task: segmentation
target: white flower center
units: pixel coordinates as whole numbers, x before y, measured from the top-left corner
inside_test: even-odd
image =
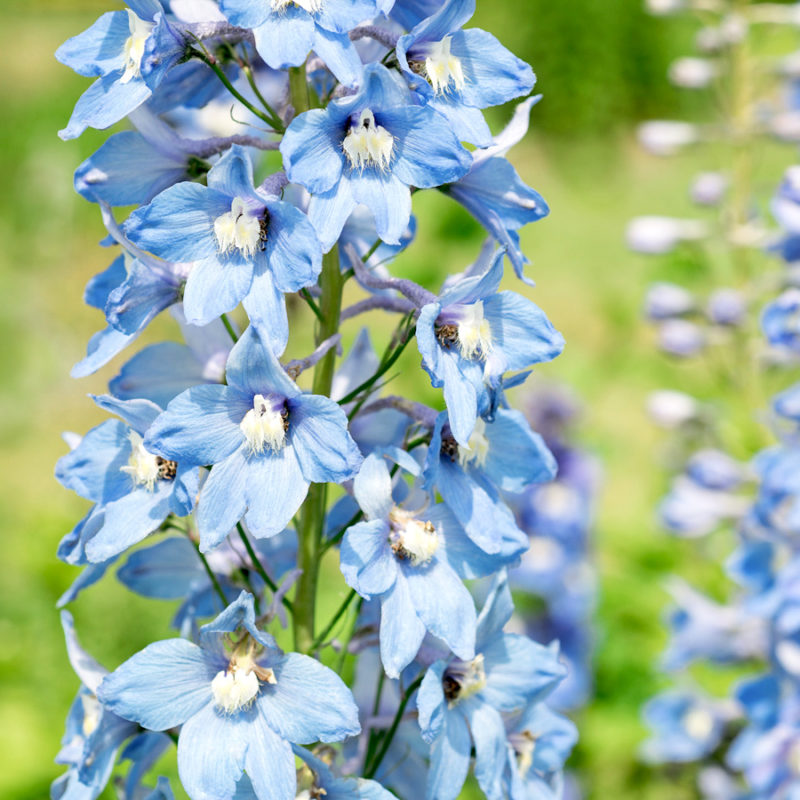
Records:
[[[323,0],[270,0],[270,4],[273,11],[280,12],[285,10],[288,6],[293,5],[297,6],[312,14],[319,12],[323,4]]]
[[[244,664],[231,664],[227,670],[221,670],[213,679],[211,685],[214,703],[220,710],[228,714],[232,714],[248,707],[252,704],[260,689],[260,679],[274,685],[276,681],[272,670],[257,668],[249,661]]]
[[[790,747],[786,756],[787,764],[795,775],[800,775],[800,741],[795,741]]]
[[[468,662],[455,659],[448,667],[443,678],[443,687],[446,700],[447,698],[449,708],[481,691],[486,685],[486,679],[483,654],[479,653],[475,658]]]
[[[463,90],[465,83],[461,60],[451,54],[451,36],[446,36],[440,41],[429,45],[428,51],[425,61],[425,72],[435,94],[441,94],[447,91],[452,83],[457,91]]]
[[[438,536],[435,526],[429,521],[423,521],[416,518],[411,514],[395,506],[391,511],[389,517],[392,530],[390,537],[392,548],[398,558],[409,559],[413,567],[429,563],[438,549]]]
[[[343,142],[343,149],[351,167],[363,170],[366,166],[374,166],[382,170],[388,169],[393,152],[394,138],[386,129],[376,123],[372,110],[364,109],[361,113],[358,124],[351,127]]]
[[[492,334],[489,322],[484,316],[484,309],[482,300],[466,306],[462,309],[461,318],[457,325],[458,346],[462,357],[466,359],[477,359],[485,360],[492,348]]]
[[[252,453],[262,453],[266,447],[277,453],[284,445],[286,436],[286,420],[284,414],[274,409],[271,402],[262,395],[256,394],[253,401],[253,408],[248,411],[240,424],[240,428],[244,435]]]
[[[124,45],[125,69],[119,83],[125,84],[133,79],[141,76],[141,63],[144,53],[146,41],[155,27],[154,23],[143,20],[132,11],[127,8],[130,34]]]
[[[698,707],[688,709],[683,718],[683,725],[687,733],[693,738],[697,740],[704,740],[710,735],[714,728],[714,718],[708,710]]]
[[[129,434],[131,449],[128,465],[121,467],[122,471],[130,474],[136,486],[143,485],[149,492],[154,489],[156,481],[160,477],[161,460],[146,450],[143,445],[143,438],[132,429]]]
[[[84,714],[82,724],[82,732],[85,738],[88,738],[96,729],[101,719],[103,711],[102,706],[95,695],[81,694],[81,703]]]
[[[484,465],[488,456],[490,446],[489,441],[485,434],[486,424],[482,418],[477,418],[473,431],[469,438],[467,447],[458,446],[458,458],[459,464],[463,467],[473,463],[479,468]]]
[[[527,729],[521,732],[509,734],[508,739],[517,757],[517,766],[519,775],[523,778],[525,778],[533,763],[533,758],[536,742],[536,737]]]
[[[214,221],[214,230],[219,250],[224,253],[237,249],[248,258],[252,257],[260,247],[264,239],[264,233],[262,229],[262,221],[250,211],[245,201],[241,197],[237,197],[232,200],[231,211],[223,214]]]

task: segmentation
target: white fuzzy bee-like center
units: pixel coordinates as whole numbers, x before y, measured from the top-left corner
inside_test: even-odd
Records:
[[[684,715],[682,720],[684,729],[694,739],[704,741],[712,732],[714,728],[714,717],[707,709],[695,706],[689,709]]]
[[[272,670],[257,667],[247,658],[243,663],[231,663],[228,668],[217,673],[212,681],[211,686],[214,702],[217,708],[227,714],[232,714],[250,707],[258,694],[260,689],[260,681],[273,684],[277,682]]]
[[[130,35],[124,45],[125,69],[119,83],[125,84],[133,79],[141,77],[141,63],[144,53],[146,41],[155,27],[154,23],[143,20],[132,11],[127,8]]]
[[[521,732],[512,733],[508,735],[508,740],[512,747],[517,758],[517,766],[520,776],[524,778],[529,771],[533,763],[533,759],[536,743],[536,736],[530,731],[526,729]]]
[[[423,565],[429,563],[437,551],[439,543],[437,530],[431,522],[418,519],[411,514],[395,506],[390,512],[391,538],[392,548],[398,558],[409,560],[413,566]]]
[[[369,109],[364,109],[361,113],[357,124],[352,126],[345,138],[342,146],[351,168],[362,169],[372,166],[385,171],[390,165],[394,147],[394,137],[383,127],[376,123],[373,112]]]
[[[488,456],[490,445],[489,441],[485,433],[486,429],[486,422],[481,418],[477,418],[473,431],[469,438],[467,447],[458,445],[458,458],[459,464],[463,467],[472,464],[480,468],[484,465]]]
[[[489,321],[485,318],[483,302],[479,300],[462,308],[457,326],[458,347],[462,357],[471,360],[475,359],[486,360],[492,348],[492,333]]]
[[[231,210],[216,218],[214,222],[214,232],[220,252],[224,253],[237,249],[245,256],[251,258],[260,247],[263,239],[261,220],[251,212],[245,201],[241,197],[237,197],[232,200]]]
[[[478,653],[475,658],[467,662],[455,659],[448,667],[443,677],[443,686],[444,694],[450,708],[476,694],[486,686],[486,678],[483,653]]]
[[[323,5],[323,0],[270,0],[270,4],[273,11],[280,12],[284,11],[288,7],[293,5],[301,8],[311,14],[319,12]]]
[[[461,60],[451,53],[451,36],[445,36],[440,42],[431,43],[428,47],[425,62],[425,73],[435,94],[442,94],[449,90],[451,83],[458,92],[464,89],[465,81]]]
[[[142,436],[131,430],[129,434],[129,438],[131,445],[131,451],[128,464],[120,468],[122,471],[130,474],[136,486],[142,485],[149,491],[153,491],[157,480],[160,476],[160,470],[161,460],[155,455],[144,449]]]
[[[253,401],[253,408],[248,411],[240,424],[240,428],[252,453],[262,453],[267,447],[274,452],[279,451],[285,444],[287,424],[285,414],[280,410],[276,410],[270,400],[257,393]]]

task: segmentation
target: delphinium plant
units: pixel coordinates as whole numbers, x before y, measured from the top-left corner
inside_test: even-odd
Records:
[[[75,189],[99,208],[113,254],[110,267],[89,281],[84,299],[107,320],[72,373],[87,377],[125,351],[160,312],[169,309],[184,340],[151,344],[130,357],[95,402],[110,417],[82,437],[71,435],[56,478],[90,502],[87,514],[60,544],[59,557],[82,570],[59,604],[65,606],[113,569],[123,586],[143,596],[179,602],[175,638],[154,642],[109,672],[80,647],[70,612],[61,611],[69,657],[81,681],[58,759],[68,770],[53,784],[53,798],[95,798],[111,783],[122,798],[169,798],[179,788],[152,771],[174,749],[181,788],[194,800],[362,797],[456,798],[471,770],[486,797],[557,797],[575,729],[545,703],[567,674],[557,645],[503,630],[513,613],[507,573],[529,546],[506,499],[555,476],[557,461],[520,412],[510,409],[503,393],[560,353],[564,342],[541,309],[519,292],[499,290],[506,263],[526,282],[518,231],[548,213],[544,200],[521,180],[505,154],[527,131],[535,75],[489,33],[469,26],[475,0],[131,0],[126,9],[110,11],[57,50],[58,60],[94,81],[78,101],[62,138],[128,119],[134,128],[116,132],[75,173]],[[413,243],[412,193],[434,188],[469,210],[487,228],[488,243],[463,272],[447,277],[438,295],[392,271],[392,258]],[[422,369],[406,386],[428,380],[443,399],[438,409],[386,390],[395,365],[408,346],[418,348]],[[352,329],[361,313],[383,312],[386,344],[378,356],[366,331]],[[522,99],[505,131],[493,136],[482,109]],[[307,313],[316,318],[312,352],[300,351]],[[342,295],[353,283],[362,296],[345,307]],[[123,221],[114,208],[137,206]]]
[[[725,598],[707,595],[677,576],[668,583],[674,602],[666,619],[671,637],[661,665],[676,679],[676,685],[650,700],[643,713],[652,735],[643,748],[643,757],[655,763],[685,764],[704,797],[722,799],[784,800],[800,793],[800,716],[797,712],[800,672],[795,597],[800,587],[795,511],[799,498],[796,387],[786,389],[797,366],[797,284],[798,168],[791,166],[769,204],[759,194],[758,160],[768,138],[797,141],[796,54],[779,57],[763,44],[782,26],[798,23],[797,6],[746,2],[651,3],[661,14],[693,6],[704,22],[697,39],[703,58],[681,60],[671,71],[672,80],[685,88],[714,88],[720,114],[713,123],[650,123],[642,136],[649,149],[665,153],[710,139],[726,161],[725,169],[699,175],[691,187],[692,200],[717,212],[714,219],[643,218],[633,222],[627,234],[632,247],[649,253],[678,253],[708,279],[702,296],[678,284],[661,282],[648,291],[645,316],[655,325],[660,348],[678,359],[702,362],[713,384],[702,399],[667,389],[650,398],[653,419],[672,432],[668,453],[677,472],[659,509],[660,521],[676,536],[699,539],[697,552],[713,563],[722,553],[728,580]],[[713,667],[702,673],[692,668],[700,662]],[[781,176],[770,175],[773,187]]]

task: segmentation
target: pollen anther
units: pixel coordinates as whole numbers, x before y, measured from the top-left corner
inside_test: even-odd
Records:
[[[376,123],[373,113],[370,109],[364,109],[361,113],[357,124],[352,126],[344,139],[342,146],[345,154],[351,167],[362,170],[366,167],[373,166],[381,170],[386,170],[390,165],[394,147],[394,137],[383,127]]]

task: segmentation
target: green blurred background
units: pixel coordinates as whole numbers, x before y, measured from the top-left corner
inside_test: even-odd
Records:
[[[642,154],[632,140],[632,126],[641,119],[703,113],[703,96],[682,96],[665,81],[670,59],[688,52],[694,27],[684,21],[651,19],[642,12],[640,0],[479,0],[474,24],[487,29],[534,66],[545,100],[534,110],[531,136],[511,154],[520,172],[551,203],[552,215],[522,233],[537,287],[529,293],[567,337],[564,356],[537,371],[541,377],[568,382],[584,401],[581,440],[602,460],[606,476],[595,538],[602,584],[597,623],[596,701],[577,717],[582,739],[571,763],[581,771],[591,798],[690,798],[695,793],[687,778],[637,765],[635,751],[644,734],[639,721],[639,704],[666,683],[653,666],[666,640],[659,619],[666,602],[663,576],[676,570],[717,591],[723,584],[711,561],[730,550],[728,538],[711,539],[701,559],[696,545],[669,540],[655,525],[652,510],[665,485],[658,468],[662,439],[644,417],[644,399],[655,388],[674,385],[709,399],[719,393],[712,375],[700,366],[676,366],[653,354],[651,334],[641,322],[639,308],[647,284],[656,277],[673,276],[702,287],[707,277],[692,261],[644,260],[626,251],[622,237],[628,218],[641,213],[689,214],[686,184],[697,171],[717,166],[727,154],[706,148],[667,162]],[[83,432],[103,418],[85,394],[102,391],[125,357],[90,379],[71,381],[68,368],[82,356],[88,337],[101,326],[100,314],[81,305],[83,285],[111,259],[96,243],[105,234],[96,208],[72,193],[72,170],[108,136],[93,130],[66,144],[55,135],[88,82],[57,63],[51,54],[62,41],[87,27],[108,6],[101,0],[3,0],[0,33],[0,168],[4,190],[0,196],[0,362],[3,378],[0,388],[0,497],[3,561],[0,588],[0,797],[42,799],[61,768],[54,764],[65,715],[79,683],[67,662],[55,602],[76,574],[54,558],[57,542],[85,511],[85,503],[61,488],[52,477],[55,460],[67,450],[59,435],[64,430]],[[80,599],[73,609],[84,644],[110,669],[152,640],[172,635],[167,625],[175,607],[130,596],[111,576]],[[475,255],[483,232],[461,209],[434,193],[419,193],[414,202],[421,232],[416,246],[398,262],[397,272],[435,288],[447,272],[462,269]],[[789,147],[767,147],[759,157],[759,184],[765,196],[794,156]],[[397,383],[436,402],[412,352]],[[142,343],[177,335],[168,319],[159,319]],[[345,592],[340,578],[327,595],[332,604]],[[381,348],[387,335],[374,318],[374,341]],[[352,340],[358,326],[349,322],[344,337]],[[299,354],[307,343],[301,336],[291,347]],[[500,111],[491,118],[498,126],[508,114]]]

